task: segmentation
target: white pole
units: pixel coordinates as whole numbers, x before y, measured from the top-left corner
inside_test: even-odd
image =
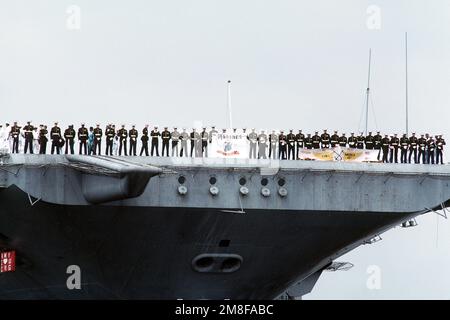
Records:
[[[368,129],[368,122],[369,104],[370,86],[371,67],[371,48],[369,51],[369,63],[368,76],[368,80],[366,94],[366,108],[365,127],[365,134],[367,137]]]
[[[406,133],[408,136],[409,132],[409,123],[408,119],[409,115],[408,104],[409,100],[408,102],[408,40],[407,31],[405,34],[405,60],[406,64],[405,68],[406,84]]]
[[[228,80],[228,101],[227,102],[228,106],[228,126],[229,128],[233,128],[232,117],[232,113],[231,96],[231,80]]]

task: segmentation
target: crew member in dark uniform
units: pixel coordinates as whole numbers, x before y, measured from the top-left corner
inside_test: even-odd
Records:
[[[359,149],[364,149],[364,146],[365,138],[362,132],[361,132],[359,136],[357,136],[356,141],[356,148]]]
[[[130,156],[136,156],[136,150],[137,144],[138,132],[135,128],[135,125],[132,125],[132,129],[129,130],[130,149],[130,153],[129,151]]]
[[[64,139],[66,140],[65,153],[66,154],[74,154],[74,148],[75,130],[73,129],[73,125],[69,125],[69,126],[64,132]]]
[[[161,134],[162,142],[162,154],[160,155],[164,156],[164,151],[166,151],[166,157],[169,157],[169,144],[170,146],[171,133],[168,131],[168,127],[164,127],[164,132],[163,130]]]
[[[341,137],[339,137],[338,143],[339,141],[339,146],[343,148],[347,147],[347,144],[348,140],[345,133],[342,133]]]
[[[374,144],[374,149],[376,150],[380,150],[381,148],[381,143],[382,137],[379,130],[378,132],[377,130],[377,134],[375,135],[373,140]]]
[[[39,132],[39,140],[40,148],[39,153],[42,154],[46,154],[46,149],[48,140],[47,135],[48,133],[47,126],[43,125],[45,126],[41,126],[41,128]]]
[[[321,140],[320,136],[319,136],[317,131],[316,131],[314,136],[312,138],[312,145],[313,149],[320,149],[320,144]]]
[[[145,152],[145,155],[148,156],[149,156],[148,147],[149,136],[148,135],[148,125],[146,125],[142,131],[141,141],[142,143],[140,154],[141,157],[144,152]]]
[[[421,159],[423,165],[427,163],[426,154],[427,141],[424,136],[423,133],[420,138],[418,140],[419,151],[418,156],[418,163],[419,163]]]
[[[30,153],[31,154],[33,154],[33,131],[35,130],[34,126],[32,126],[30,121],[28,121],[26,126],[23,127],[25,140],[24,153],[26,154],[29,147]]]
[[[434,140],[432,136],[430,136],[427,141],[428,158],[427,163],[430,164],[434,164],[435,162],[435,151],[436,145]]]
[[[296,159],[299,159],[299,156],[300,150],[304,148],[305,147],[304,142],[305,136],[302,132],[302,130],[299,130],[298,134],[296,134],[295,139],[297,143],[296,155]]]
[[[14,124],[11,128],[10,135],[11,136],[13,140],[12,153],[19,153],[18,146],[19,148],[19,143],[20,131],[21,127],[17,125],[17,122],[14,122]]]
[[[409,146],[409,140],[406,134],[403,134],[402,138],[400,139],[400,143],[401,153],[400,151],[401,157],[400,162],[403,163],[407,163],[407,153]]]
[[[283,130],[281,130],[279,136],[279,149],[278,158],[281,160],[286,160],[287,152],[287,138]]]
[[[160,157],[159,156],[159,136],[161,136],[161,134],[158,130],[158,128],[156,125],[153,130],[151,132],[151,136],[152,140],[151,145],[151,156],[155,155],[154,154],[155,148],[156,150],[156,156]]]
[[[437,136],[436,145],[436,164],[443,164],[443,151],[444,147],[442,146],[446,145],[446,143],[444,139],[443,140],[442,135],[438,135],[440,136]]]
[[[313,146],[313,140],[310,133],[308,133],[304,140],[305,147],[307,150],[311,150],[313,148],[312,144]]]
[[[84,149],[84,154],[87,155],[87,146],[88,134],[88,129],[86,128],[84,122],[82,125],[81,123],[81,128],[78,129],[79,150],[79,152],[80,156],[82,153],[83,147]]]
[[[114,128],[113,129],[112,124],[110,124],[106,127],[105,131],[106,141],[106,147],[105,154],[108,155],[112,156],[113,155],[113,151],[114,139],[116,135]]]
[[[55,153],[60,154],[61,138],[61,130],[58,126],[58,124],[56,121],[55,124],[53,128],[51,130],[50,134],[52,142],[51,150],[51,154],[54,154],[55,149],[56,151],[57,152]]]
[[[93,145],[93,154],[96,155],[97,153],[97,148],[98,150],[98,155],[101,155],[101,142],[103,134],[103,132],[98,123],[93,131],[94,138]]]
[[[206,130],[206,127],[204,127],[202,132],[200,133],[201,139],[201,153],[202,157],[208,157],[208,146],[209,134]]]
[[[190,154],[191,157],[198,157],[198,149],[197,145],[200,138],[200,136],[194,127],[193,130],[190,134],[191,147]],[[236,129],[233,129],[235,133],[236,133]]]
[[[390,141],[391,154],[390,155],[390,163],[398,163],[398,156],[399,140],[397,136],[397,134],[394,134]]]
[[[118,130],[117,135],[119,139],[119,147],[118,154],[120,157],[122,153],[122,149],[123,147],[124,154],[125,156],[129,155],[127,153],[127,144],[128,132],[125,128],[125,124],[120,127],[122,128]]]
[[[326,149],[330,148],[330,135],[328,134],[326,128],[323,133],[320,138],[321,138],[321,144],[322,148]]]
[[[269,133],[269,159],[277,159],[277,152],[276,152],[278,141],[278,136],[275,131],[274,129],[270,135]]]
[[[338,146],[339,144],[339,137],[338,132],[339,131],[335,130],[333,135],[332,135],[330,140],[331,144],[331,147],[334,148]]]
[[[365,141],[365,149],[369,150],[373,150],[374,148],[374,136],[372,136],[372,132],[369,132],[368,136],[366,136]]]
[[[388,163],[388,159],[390,144],[390,140],[387,134],[386,134],[384,138],[381,141],[381,145],[383,153],[382,160],[383,163]]]
[[[355,137],[353,132],[352,132],[350,137],[348,139],[348,147],[350,148],[354,148],[352,149],[356,148],[357,142],[357,138]]]
[[[414,133],[412,133],[412,135],[409,139],[409,152],[408,163],[411,163],[411,157],[413,153],[414,155],[414,163],[418,164],[417,152],[418,144],[418,140]]]
[[[287,142],[288,152],[287,159],[290,160],[295,160],[295,144],[296,140],[295,139],[295,135],[293,132],[293,130],[290,130],[286,137]]]

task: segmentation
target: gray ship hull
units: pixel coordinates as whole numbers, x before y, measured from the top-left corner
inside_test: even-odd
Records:
[[[391,213],[292,211],[247,210],[245,214],[221,213],[214,209],[102,206],[65,206],[38,202],[33,207],[29,205],[27,195],[16,187],[0,190],[1,213],[0,218],[0,235],[3,246],[11,246],[15,248],[18,258],[16,272],[1,274],[0,279],[0,299],[42,298],[59,299],[97,298],[116,299],[270,299],[277,297],[297,279],[303,279],[368,238],[408,218],[407,214]],[[233,273],[199,273],[194,270],[191,263],[192,257],[205,253],[233,253],[245,257],[240,270]],[[68,290],[66,268],[74,264],[81,267],[82,290]]]
[[[273,162],[269,160],[223,162],[207,159],[122,158],[8,155],[0,160],[0,250],[16,250],[16,271],[0,274],[0,298],[21,299],[243,299],[273,299],[287,294],[294,299],[311,291],[321,272],[339,257],[376,236],[416,216],[442,207],[450,198],[450,171],[448,166],[424,166],[329,163],[312,163],[300,161]],[[73,265],[79,266],[81,273],[81,289],[69,290],[67,268]]]

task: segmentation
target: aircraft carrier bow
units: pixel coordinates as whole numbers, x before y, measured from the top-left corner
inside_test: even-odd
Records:
[[[13,251],[15,255],[15,271],[0,273],[0,298],[21,299],[25,298],[90,299],[273,299],[284,295],[296,299],[311,291],[322,271],[330,267],[337,258],[382,233],[419,215],[448,206],[450,197],[450,166],[364,163],[188,158],[112,157],[91,156],[3,154],[0,159],[0,251]],[[67,286],[67,268],[72,265],[79,266],[82,277],[81,290],[69,290]]]

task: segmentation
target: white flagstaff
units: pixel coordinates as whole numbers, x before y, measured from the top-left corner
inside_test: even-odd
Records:
[[[406,110],[406,134],[409,135],[409,117],[408,102],[409,104],[408,97],[408,36],[406,31],[405,36],[405,76],[406,80],[405,89]]]
[[[228,99],[227,104],[228,110],[228,128],[233,128],[232,118],[232,114],[231,97],[231,80],[228,80]]]
[[[369,104],[370,86],[371,67],[371,48],[369,51],[369,61],[368,78],[366,94],[366,111],[365,116],[366,114],[365,121],[365,134],[367,137],[368,131],[368,122]]]

